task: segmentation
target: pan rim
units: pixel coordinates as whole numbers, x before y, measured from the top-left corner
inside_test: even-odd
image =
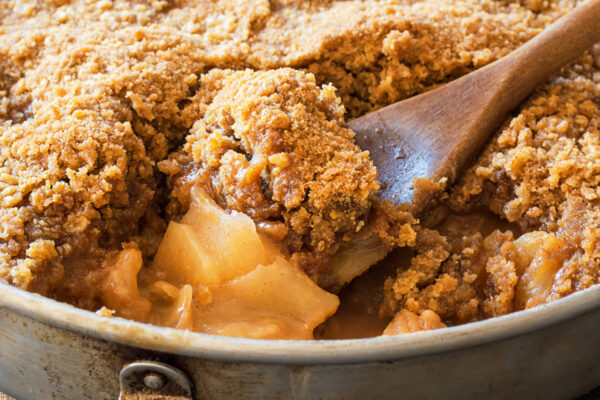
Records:
[[[186,356],[234,362],[254,362],[299,365],[322,365],[390,361],[464,349],[530,333],[577,317],[600,308],[600,285],[596,285],[553,302],[503,316],[433,331],[415,333],[406,335],[360,339],[302,341],[296,340],[269,340],[226,337],[157,326],[114,317],[107,317],[16,288],[5,283],[0,283],[0,307],[55,327],[109,341],[144,349]]]

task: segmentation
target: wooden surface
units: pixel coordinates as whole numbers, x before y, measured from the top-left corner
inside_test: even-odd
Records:
[[[588,0],[559,20],[521,47],[502,59],[439,88],[394,104],[349,122],[349,127],[356,132],[356,140],[360,147],[369,151],[377,169],[379,179],[385,186],[381,196],[395,203],[409,202],[412,198],[411,188],[414,178],[430,177],[434,182],[446,176],[451,184],[458,176],[465,165],[479,153],[491,134],[495,132],[511,110],[518,106],[534,89],[562,67],[600,40],[600,0]]]

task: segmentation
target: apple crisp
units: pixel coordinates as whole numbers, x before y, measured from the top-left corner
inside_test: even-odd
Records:
[[[412,215],[410,205],[393,205],[378,199],[377,173],[367,153],[356,146],[345,121],[443,84],[508,54],[579,3],[574,0],[349,0],[231,0],[0,0],[0,281],[105,315],[216,334],[262,338],[351,337],[351,326],[368,320],[373,329],[355,335],[396,334],[431,329],[493,317],[552,301],[593,285],[600,281],[599,206],[600,47],[593,48],[540,88],[512,114],[455,186],[440,189],[439,201],[424,215]]]

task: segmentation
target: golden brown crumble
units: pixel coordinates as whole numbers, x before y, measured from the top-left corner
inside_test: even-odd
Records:
[[[450,199],[443,213],[476,215],[486,209],[513,225],[510,230],[503,226],[486,237],[477,236],[475,245],[463,245],[439,257],[427,257],[429,271],[440,270],[439,274],[429,272],[429,280],[416,282],[410,294],[404,287],[408,278],[424,269],[413,258],[413,264],[386,283],[386,300],[382,308],[383,314],[391,314],[403,308],[417,313],[431,308],[449,323],[463,323],[465,315],[457,308],[443,307],[448,301],[458,307],[461,303],[456,294],[459,280],[449,281],[444,275],[444,267],[463,272],[451,266],[456,258],[463,264],[467,253],[479,259],[474,261],[477,284],[471,298],[473,309],[467,314],[474,319],[496,316],[551,301],[600,282],[598,236],[600,204],[597,191],[600,180],[599,148],[600,128],[600,72],[600,47],[596,46],[550,82],[537,90],[503,126],[476,162],[450,191]],[[444,292],[438,289],[446,282],[452,288]],[[426,251],[433,247],[416,245]],[[474,224],[463,221],[462,228]],[[423,292],[434,293],[433,299]],[[485,224],[492,227],[495,222],[489,221]]]
[[[98,0],[31,0],[0,2],[0,280],[93,310],[106,305],[99,288],[111,273],[108,265],[131,249],[140,249],[147,264],[159,246],[169,219],[178,218],[188,209],[190,187],[200,181],[221,206],[249,214],[260,233],[284,243],[289,257],[317,280],[333,254],[363,229],[372,229],[387,248],[411,246],[417,255],[386,282],[382,314],[397,315],[396,329],[437,327],[494,316],[556,299],[599,282],[600,160],[600,46],[589,52],[534,94],[512,115],[459,183],[440,196],[419,227],[406,207],[394,207],[376,199],[376,173],[367,155],[355,146],[345,120],[429,89],[496,60],[522,44],[577,4],[577,0],[464,0],[274,1]],[[441,189],[426,179],[419,184],[424,193]]]
[[[202,106],[202,116],[192,127],[180,154],[173,154],[171,161],[165,162],[164,173],[174,173],[173,194],[180,207],[172,203],[172,210],[188,208],[189,185],[201,181],[224,208],[240,211],[252,217],[263,232],[276,239],[285,239],[290,258],[316,279],[326,266],[328,256],[336,252],[340,241],[346,241],[365,224],[375,193],[379,189],[375,169],[366,152],[362,152],[352,141],[354,134],[344,123],[344,109],[332,85],[317,86],[313,75],[287,68],[263,72],[214,70],[203,76],[196,97],[209,102]],[[177,159],[182,160],[176,167],[170,164]],[[411,233],[410,224],[405,224],[405,229]]]

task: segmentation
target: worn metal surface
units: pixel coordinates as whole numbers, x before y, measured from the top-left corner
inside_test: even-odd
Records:
[[[443,330],[389,338],[327,342],[263,341],[217,337],[148,326],[134,322],[102,317],[0,284],[0,390],[20,400],[37,399],[115,399],[119,396],[119,372],[124,365],[139,360],[158,360],[180,369],[189,375],[195,387],[194,399],[254,399],[258,398],[331,399],[390,398],[498,399],[513,398],[542,399],[571,399],[600,385],[600,347],[597,342],[600,329],[600,286],[542,307],[487,321]]]

